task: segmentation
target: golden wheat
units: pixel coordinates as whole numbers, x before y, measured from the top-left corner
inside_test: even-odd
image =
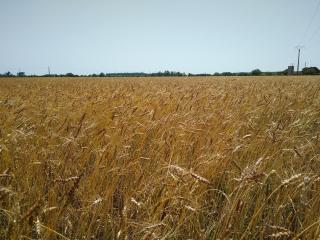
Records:
[[[320,208],[320,77],[268,77],[224,78],[202,77],[196,78],[182,77],[178,78],[20,78],[0,79],[0,239],[268,239],[318,239],[320,234],[319,212]]]

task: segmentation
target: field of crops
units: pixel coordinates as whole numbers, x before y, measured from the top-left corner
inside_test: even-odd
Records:
[[[0,78],[0,239],[210,239],[320,239],[320,77],[305,77],[181,78]]]

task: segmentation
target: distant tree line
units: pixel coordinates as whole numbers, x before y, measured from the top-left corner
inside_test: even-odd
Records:
[[[318,75],[320,74],[320,70],[316,67],[305,67],[307,68],[303,68],[302,73],[305,75]]]
[[[19,72],[16,74],[9,72],[3,73],[5,74],[0,74],[0,77],[59,77],[167,77],[172,76],[170,77],[191,76],[189,77],[196,76],[271,76],[288,75],[288,70],[281,71],[275,72],[263,72],[259,69],[255,69],[250,72],[225,72],[219,73],[217,72],[213,74],[205,73],[196,74],[190,73],[187,74],[183,72],[175,71],[168,71],[151,73],[137,72],[129,73],[131,72],[117,73],[104,73],[84,75],[79,75],[71,73],[62,74],[58,74],[32,75],[26,75],[25,72]],[[320,75],[320,70],[316,67],[308,67],[310,68],[305,68],[299,73],[305,75]]]

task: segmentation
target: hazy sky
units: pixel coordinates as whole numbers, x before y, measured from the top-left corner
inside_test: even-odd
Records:
[[[34,73],[41,74],[46,73],[49,64],[53,73],[58,73],[131,72],[143,71],[148,72],[171,70],[196,73],[203,72],[211,73],[226,71],[249,71],[256,68],[267,71],[285,69],[288,64],[296,63],[296,46],[301,42],[307,47],[302,52],[302,62],[320,67],[320,9],[315,10],[320,0],[0,0],[0,72],[10,71],[15,73],[20,70],[30,74]]]

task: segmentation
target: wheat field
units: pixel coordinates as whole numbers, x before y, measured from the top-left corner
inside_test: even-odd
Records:
[[[204,239],[320,239],[320,77],[285,77],[247,77],[109,78],[0,78],[0,239]]]

